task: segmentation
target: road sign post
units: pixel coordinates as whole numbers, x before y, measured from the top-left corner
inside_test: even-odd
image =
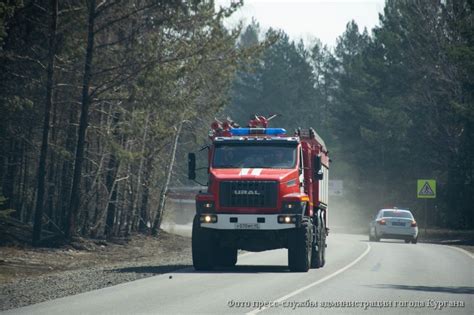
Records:
[[[425,199],[424,220],[424,233],[426,236],[427,228],[427,221],[428,203],[428,199],[435,199],[436,197],[436,180],[432,179],[418,179],[417,182],[417,198]]]
[[[427,233],[427,218],[428,214],[427,216],[428,210],[428,199],[425,199],[425,203],[424,216],[424,233],[425,237]]]

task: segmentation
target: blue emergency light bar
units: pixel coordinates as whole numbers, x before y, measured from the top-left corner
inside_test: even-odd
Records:
[[[236,136],[257,135],[268,135],[272,136],[279,135],[286,135],[286,130],[283,128],[231,128],[230,132],[232,136]]]

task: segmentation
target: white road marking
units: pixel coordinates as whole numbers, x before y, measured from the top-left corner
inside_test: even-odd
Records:
[[[252,170],[251,175],[259,176],[262,171],[262,169],[260,168],[256,168]]]
[[[474,255],[466,250],[465,250],[461,248],[452,246],[447,246],[449,247],[463,253],[472,259],[474,259]]]
[[[371,249],[370,244],[366,244],[367,248],[360,256],[350,263],[344,267],[329,275],[317,281],[305,286],[290,293],[272,302],[274,303],[279,303],[307,290],[332,278],[341,273],[345,271],[353,266],[368,254]],[[263,308],[256,309],[250,312],[246,313],[246,315],[253,315],[259,313],[268,307],[261,307]]]
[[[248,168],[242,168],[239,174],[240,175],[247,175],[250,169]]]

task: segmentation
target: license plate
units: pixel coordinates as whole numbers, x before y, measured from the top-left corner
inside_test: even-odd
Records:
[[[235,223],[235,228],[238,229],[260,229],[260,224],[258,223]]]
[[[395,226],[405,226],[405,223],[401,222],[392,222],[392,225]]]

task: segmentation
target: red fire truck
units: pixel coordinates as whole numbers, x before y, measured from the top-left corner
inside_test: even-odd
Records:
[[[248,128],[241,128],[230,120],[212,122],[209,136],[212,142],[208,147],[208,176],[207,191],[196,194],[196,214],[193,221],[192,242],[193,265],[196,270],[209,270],[215,267],[230,267],[236,265],[238,249],[256,252],[281,248],[288,248],[288,269],[297,272],[306,272],[310,268],[324,267],[325,259],[326,237],[328,233],[328,180],[329,158],[325,143],[312,128],[305,130],[297,129],[294,135],[288,135],[284,128],[269,128],[268,123],[273,117],[256,116],[249,123]],[[196,154],[188,153],[188,178],[196,180]]]

